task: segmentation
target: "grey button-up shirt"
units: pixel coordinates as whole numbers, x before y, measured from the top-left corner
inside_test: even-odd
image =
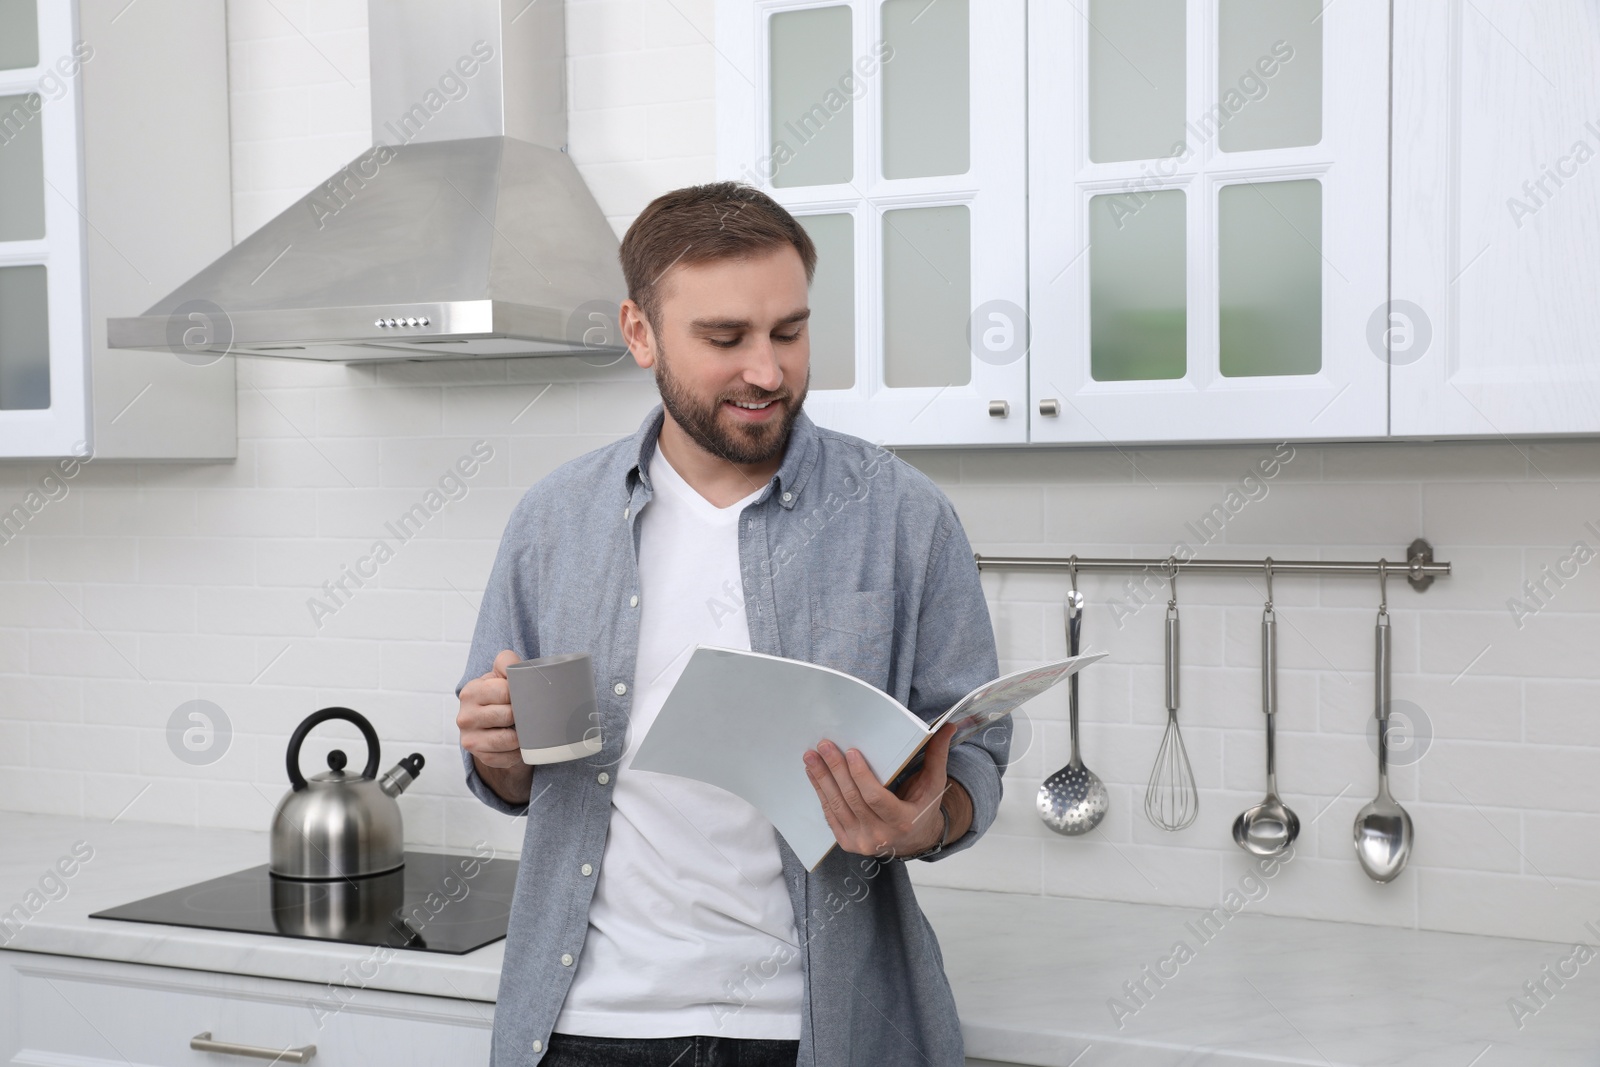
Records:
[[[529,805],[508,805],[486,786],[463,750],[468,786],[486,805],[528,818],[495,1017],[493,1063],[523,1067],[540,1061],[581,955],[605,846],[632,698],[639,629],[637,556],[641,513],[653,497],[648,472],[664,416],[658,405],[634,436],[569,462],[531,488],[511,516],[486,588],[462,685],[487,672],[502,648],[529,658],[584,651],[593,656],[604,748],[593,757],[536,768]],[[834,666],[880,687],[925,719],[932,719],[973,688],[999,675],[994,637],[970,545],[948,500],[920,471],[861,439],[816,427],[803,412],[797,417],[781,469],[740,517],[739,546],[743,592],[752,650]],[[824,1067],[959,1067],[964,1061],[960,1027],[937,940],[915,899],[904,861],[851,854],[837,847],[810,873],[774,829],[800,943],[795,950],[804,975],[799,1064]],[[973,827],[932,859],[969,848],[996,818],[1009,731],[994,728],[952,748],[947,770],[974,802]],[[730,1004],[708,1011],[704,1033],[717,1034],[716,1020],[774,974],[770,958],[727,975]]]

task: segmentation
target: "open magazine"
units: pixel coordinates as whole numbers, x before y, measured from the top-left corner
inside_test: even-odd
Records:
[[[883,691],[855,677],[825,666],[742,650],[699,645],[635,753],[630,767],[692,778],[732,792],[750,803],[772,822],[809,871],[837,844],[801,757],[826,737],[844,749],[857,748],[880,781],[894,784],[937,731],[950,721],[958,724],[952,747],[1107,654],[1089,653],[1012,673],[978,687],[934,720],[926,722]]]

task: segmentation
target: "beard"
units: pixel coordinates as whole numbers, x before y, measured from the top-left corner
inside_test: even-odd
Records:
[[[794,422],[801,412],[809,387],[809,375],[798,396],[791,397],[785,389],[771,392],[752,388],[721,394],[706,403],[695,396],[670,372],[666,352],[658,343],[655,378],[665,410],[695,443],[707,452],[736,464],[747,465],[765,463],[782,454],[787,446]],[[720,421],[723,402],[763,403],[770,400],[784,403],[780,417],[760,423],[725,425]]]

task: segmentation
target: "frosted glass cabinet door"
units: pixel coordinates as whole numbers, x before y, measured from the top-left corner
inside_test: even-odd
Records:
[[[924,0],[884,0],[881,10],[883,39],[894,59],[883,68],[883,176],[890,179],[962,174],[969,169],[970,137],[970,0],[945,0],[933,5]]]
[[[798,217],[816,247],[818,256],[810,293],[811,316],[807,324],[810,343],[811,390],[849,390],[856,382],[855,234],[853,217],[845,212]]]
[[[845,183],[852,181],[853,99],[835,84],[840,72],[850,70],[852,18],[849,6],[839,5],[776,13],[770,20],[770,111],[771,149],[775,166],[773,185],[780,187],[809,186]]]
[[[31,410],[49,408],[50,380],[46,269],[41,266],[0,267],[0,411]]]
[[[1185,138],[1185,0],[1089,0],[1089,20],[1093,28],[1088,40],[1089,158],[1098,163],[1176,156]]]
[[[1219,0],[1218,99],[1231,113],[1218,132],[1218,147],[1226,153],[1317,144],[1321,137],[1323,73],[1323,0]]]
[[[1185,195],[1180,189],[1155,192],[1136,212],[1122,212],[1116,196],[1095,196],[1089,203],[1091,242],[1090,323],[1091,375],[1096,381],[1139,381],[1183,378],[1186,366],[1187,313]]]
[[[818,247],[819,261],[812,287],[812,385],[806,408],[817,423],[887,445],[1010,444],[1026,442],[1029,327],[1027,319],[1026,0],[717,0],[719,174],[756,184],[800,218]]]
[[[884,384],[890,388],[921,387],[943,388],[970,385],[972,354],[967,325],[971,303],[971,239],[969,210],[963,205],[886,211],[884,215]]]
[[[37,0],[0,0],[0,71],[29,68],[39,65],[38,19]]]
[[[37,93],[0,96],[0,243],[45,238],[45,194],[43,144],[42,99]]]
[[[1029,22],[1030,307],[1034,331],[1030,373],[1030,441],[1109,443],[1359,438],[1387,433],[1387,365],[1368,339],[1368,326],[1387,299],[1388,6],[1310,0],[1033,0]]]

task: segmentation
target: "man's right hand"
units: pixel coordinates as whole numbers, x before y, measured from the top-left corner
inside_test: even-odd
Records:
[[[494,792],[510,804],[526,804],[531,796],[531,784],[534,768],[521,760],[520,747],[514,726],[506,668],[522,659],[515,651],[505,650],[497,655],[491,671],[467,683],[461,691],[457,723],[463,748],[472,754],[479,775]]]

